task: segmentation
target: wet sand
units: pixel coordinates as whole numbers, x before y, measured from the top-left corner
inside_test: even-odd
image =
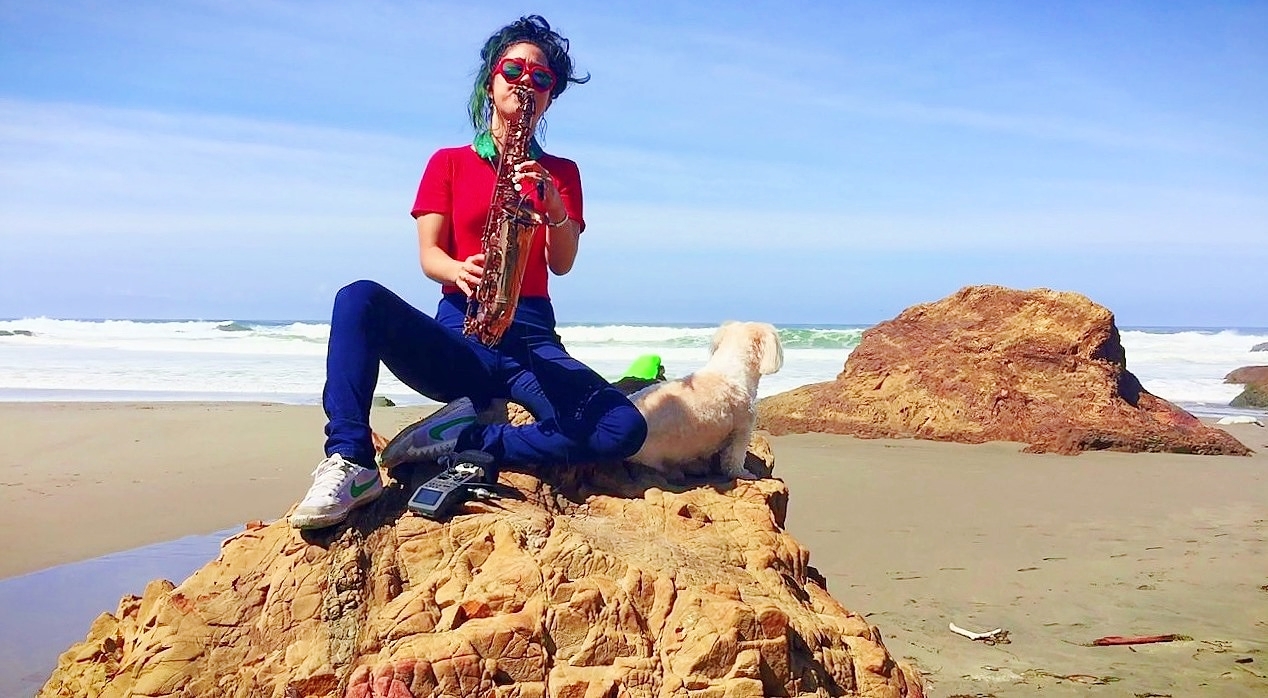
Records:
[[[1268,429],[1238,424],[1227,429],[1257,452],[1248,458],[1090,452],[1076,457],[1021,454],[1018,444],[961,445],[909,440],[865,440],[829,435],[802,435],[773,438],[777,474],[791,487],[788,528],[811,552],[811,563],[826,576],[831,594],[880,628],[892,653],[912,660],[926,675],[933,696],[1103,695],[1108,696],[1265,695],[1268,685]],[[0,578],[280,516],[301,496],[322,453],[324,417],[319,408],[248,403],[0,403],[0,550]],[[371,422],[387,435],[426,413],[428,408],[376,408]],[[1193,639],[1130,647],[1088,647],[1099,636],[1177,634]],[[971,630],[1007,629],[1011,643],[991,646],[955,635],[946,628],[950,622]]]
[[[0,579],[57,565],[196,534],[205,534],[254,520],[272,520],[280,517],[309,489],[313,467],[323,458],[325,416],[320,407],[245,403],[0,403],[0,551]],[[375,408],[371,423],[379,432],[391,434],[435,408]]]

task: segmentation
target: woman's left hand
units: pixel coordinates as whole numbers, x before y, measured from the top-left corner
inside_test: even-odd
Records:
[[[518,191],[525,191],[526,187],[539,186],[544,213],[550,221],[560,221],[565,217],[566,213],[559,191],[550,173],[538,162],[534,160],[528,160],[518,164],[512,177]]]

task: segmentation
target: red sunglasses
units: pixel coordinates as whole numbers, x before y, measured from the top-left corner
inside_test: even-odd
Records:
[[[505,57],[500,60],[495,69],[495,73],[501,74],[509,82],[514,83],[519,82],[527,73],[533,88],[539,91],[547,91],[552,89],[557,81],[555,73],[545,66],[529,62],[522,58],[516,57]]]

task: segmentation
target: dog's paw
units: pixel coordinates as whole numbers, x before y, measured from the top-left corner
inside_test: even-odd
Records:
[[[726,474],[733,479],[740,480],[757,480],[761,478],[745,469],[742,469],[737,472],[731,472]]]

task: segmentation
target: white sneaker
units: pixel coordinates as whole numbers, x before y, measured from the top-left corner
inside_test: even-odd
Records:
[[[314,482],[304,498],[292,513],[289,520],[292,526],[299,529],[313,529],[327,527],[344,521],[353,509],[373,501],[381,495],[384,489],[378,470],[367,468],[345,461],[340,454],[334,454],[319,463],[313,472]]]
[[[477,421],[477,414],[469,398],[460,398],[419,421],[406,427],[386,445],[380,457],[380,465],[387,469],[404,463],[425,462],[435,462],[439,457],[455,450],[458,436],[464,429]]]

